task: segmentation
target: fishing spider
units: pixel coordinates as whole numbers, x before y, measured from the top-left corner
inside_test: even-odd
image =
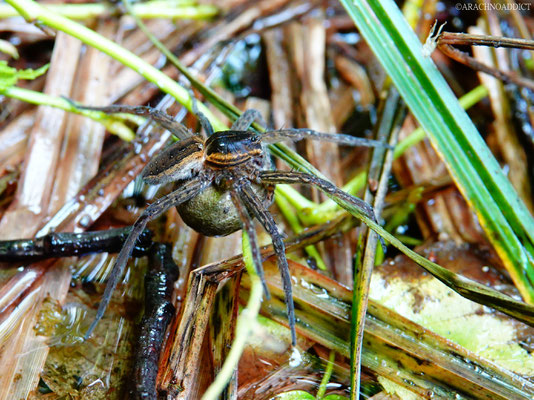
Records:
[[[287,129],[267,131],[259,134],[248,130],[255,121],[265,125],[260,113],[252,109],[245,111],[229,130],[215,132],[206,117],[197,110],[194,102],[195,111],[207,135],[207,139],[192,133],[165,113],[148,107],[134,107],[117,105],[106,107],[76,107],[110,113],[131,113],[148,116],[181,139],[158,154],[146,165],[141,174],[143,181],[151,185],[174,183],[174,191],[158,199],[147,207],[134,224],[116,260],[95,318],[86,334],[87,339],[103,315],[113,292],[132,252],[137,239],[145,229],[147,223],[172,207],[176,207],[184,222],[198,232],[208,236],[224,236],[244,228],[249,238],[254,265],[261,280],[266,297],[270,297],[264,275],[257,237],[253,222],[255,217],[271,237],[282,279],[292,340],[292,344],[296,345],[295,316],[290,275],[282,235],[268,209],[273,202],[274,186],[278,184],[298,184],[313,185],[328,195],[333,196],[353,205],[371,218],[376,220],[372,207],[365,202],[344,192],[328,181],[310,174],[296,171],[286,172],[274,170],[266,145],[286,140],[297,141],[306,138],[336,142],[344,145],[379,147],[386,146],[381,142],[353,137],[348,135],[322,133],[307,129]]]

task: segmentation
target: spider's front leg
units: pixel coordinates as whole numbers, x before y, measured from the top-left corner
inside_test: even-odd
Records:
[[[326,180],[307,173],[290,171],[292,172],[276,171],[262,171],[260,174],[260,178],[263,183],[272,184],[302,184],[315,186],[325,193],[353,206],[361,213],[363,213],[378,224],[378,221],[372,207],[366,202],[343,191],[330,182]],[[379,238],[385,253],[386,247],[382,237]]]
[[[285,246],[281,235],[272,216],[264,207],[261,201],[254,192],[250,184],[246,183],[236,188],[238,195],[249,210],[256,218],[272,238],[273,247],[275,252],[282,280],[288,316],[288,320],[291,332],[292,341],[292,345],[296,346],[296,336],[294,303],[293,301],[291,279],[288,264],[285,253]]]
[[[117,114],[121,113],[130,114],[148,117],[180,139],[185,139],[194,135],[185,126],[175,120],[170,116],[164,112],[155,108],[147,106],[112,105],[101,107],[86,106],[75,102],[71,99],[65,98],[67,100],[77,108],[81,110],[98,111],[108,114]]]
[[[145,210],[135,222],[130,233],[127,238],[124,245],[119,254],[112,270],[95,318],[85,335],[85,340],[89,337],[96,326],[102,317],[111,299],[112,294],[119,280],[123,273],[136,241],[139,236],[144,230],[147,224],[150,220],[154,219],[172,207],[180,204],[196,196],[207,185],[199,179],[192,179],[173,192],[157,200],[148,207]]]
[[[252,123],[257,122],[265,128],[266,124],[261,114],[258,110],[253,109],[249,109],[244,111],[242,115],[232,124],[231,130],[240,131],[244,131],[248,130]]]
[[[203,127],[207,137],[210,137],[214,132],[213,126],[211,124],[208,118],[199,110],[196,97],[194,96],[192,92],[191,91],[192,107],[193,112],[200,122],[201,126]]]
[[[292,141],[299,141],[303,139],[322,140],[349,146],[359,147],[394,148],[390,145],[376,140],[361,138],[339,133],[327,133],[319,132],[306,128],[292,128],[290,129],[284,129],[268,131],[262,134],[261,137],[262,142],[267,143],[274,143],[287,140]]]

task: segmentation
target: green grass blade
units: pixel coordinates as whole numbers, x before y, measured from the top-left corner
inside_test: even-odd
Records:
[[[419,122],[446,163],[452,176],[465,197],[477,214],[485,232],[500,256],[521,293],[527,302],[534,303],[534,220],[504,174],[470,119],[458,103],[456,98],[430,58],[424,56],[421,44],[396,5],[392,0],[340,0],[394,83],[412,112]]]

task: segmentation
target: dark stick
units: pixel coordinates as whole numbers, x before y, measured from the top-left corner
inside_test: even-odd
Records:
[[[472,68],[490,75],[506,83],[511,83],[534,90],[534,81],[518,76],[514,74],[498,70],[479,61],[465,53],[447,44],[439,44],[438,47],[444,54],[459,62]]]
[[[166,330],[175,312],[175,307],[171,303],[174,283],[178,278],[179,274],[178,268],[172,259],[170,247],[162,244],[154,245],[150,258],[151,268],[145,278],[145,313],[140,325],[139,335],[137,339],[137,351],[134,362],[133,373],[135,386],[132,390],[132,398],[142,400],[157,400],[156,382],[160,356]]]
[[[76,256],[100,252],[119,252],[124,244],[132,228],[126,227],[99,231],[76,233],[51,233],[35,239],[25,239],[4,241],[0,241],[0,262],[32,262],[49,258]],[[135,243],[133,253],[135,256],[145,254],[152,243],[152,234],[149,230],[145,229],[141,234]]]

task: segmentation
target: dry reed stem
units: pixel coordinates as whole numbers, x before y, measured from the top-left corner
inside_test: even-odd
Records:
[[[210,313],[206,311],[211,308],[212,302],[215,298],[215,294],[218,284],[200,282],[198,287],[193,290],[189,288],[185,303],[186,313],[188,307],[195,307],[196,303],[199,309],[193,323],[187,319],[181,319],[179,327],[171,347],[169,362],[162,375],[162,386],[170,389],[176,385],[183,389],[178,398],[186,399],[199,398],[201,388],[194,383],[198,381],[209,382],[212,377],[213,369],[201,364],[202,352],[207,350],[204,339]],[[241,233],[237,232],[231,235],[220,238],[204,238],[199,265],[203,265],[224,260],[241,252]],[[200,299],[199,303],[191,298]],[[172,386],[167,382],[173,381]]]
[[[67,120],[63,147],[58,164],[58,171],[56,178],[48,215],[54,215],[65,203],[76,195],[82,186],[95,176],[98,170],[104,139],[105,129],[103,125],[83,116],[70,114]],[[77,83],[73,89],[72,98],[83,104],[94,104],[99,101],[105,100],[109,95],[110,78],[109,71],[110,58],[93,48],[88,47],[80,60],[80,66],[76,72],[75,78]],[[105,37],[111,37],[116,27],[113,22],[100,22],[97,31]]]
[[[4,127],[0,133],[0,177],[13,170],[19,167],[24,157],[30,132],[35,120],[35,110],[28,110],[17,117]]]
[[[46,188],[50,197],[48,215],[54,215],[69,199],[73,197],[84,183],[95,174],[98,167],[104,134],[104,129],[102,125],[77,115],[69,114],[66,118],[66,122],[59,128],[66,131],[57,139],[63,142],[61,151],[55,165],[56,171],[53,188]],[[48,353],[48,347],[45,343],[46,338],[39,336],[31,329],[21,336],[25,341],[17,344],[22,350],[22,355],[13,353],[17,362],[15,370],[25,378],[13,381],[12,385],[6,392],[15,398],[25,398],[37,383]],[[90,98],[105,96],[108,85],[107,64],[100,53],[93,49],[88,49],[79,60],[80,68],[72,68],[72,77],[69,81],[78,83],[69,93],[78,100],[84,101]],[[39,287],[41,295],[36,305],[40,304],[45,295],[62,305],[66,297],[71,279],[70,271],[60,262],[55,264],[54,268],[46,273]],[[82,46],[76,45],[78,51],[72,54],[74,67],[78,65],[77,57]],[[100,33],[109,34],[112,30],[112,25],[104,24]],[[34,313],[29,313],[35,326],[39,306],[35,306]],[[64,45],[63,41],[58,38],[56,46]],[[5,360],[7,366],[14,363],[9,360]],[[52,79],[55,75],[48,75],[48,79]],[[64,77],[68,82],[70,77]],[[3,354],[3,359],[8,358]]]
[[[330,92],[330,100],[332,111],[332,118],[336,127],[336,132],[341,132],[344,124],[351,115],[357,104],[354,97],[354,88],[346,84],[342,81],[340,81],[337,87],[332,88]],[[350,154],[348,157],[344,157],[340,160],[341,164],[341,170],[349,172],[351,166],[362,162],[358,159],[347,162],[351,158]],[[356,155],[359,159],[361,156],[361,151],[366,151],[363,149],[355,149],[350,153]],[[349,178],[345,173],[345,177],[344,181],[346,182]]]
[[[27,24],[22,17],[13,17],[9,18],[0,20],[0,32],[11,32],[16,34],[18,39],[19,37],[22,44],[31,44],[49,37],[40,29],[36,26],[32,24]]]
[[[297,91],[302,118],[299,122],[300,126],[323,132],[336,132],[336,127],[332,117],[332,112],[326,84],[324,80],[325,66],[326,33],[323,19],[311,18],[303,24],[297,23],[292,23],[289,30],[290,34],[292,62],[300,90]],[[338,186],[343,185],[343,176],[340,163],[340,154],[338,144],[311,140],[307,140],[305,145],[306,149],[307,159],[334,183]],[[327,264],[336,278],[344,284],[351,285],[352,279],[352,247],[349,236],[345,235],[340,238],[326,243]],[[325,195],[317,196],[317,191],[313,190],[315,200],[325,200]]]
[[[477,220],[462,197],[458,195],[457,189],[445,188],[426,197],[419,204],[415,215],[424,239],[436,238],[444,240],[450,238],[458,242],[474,242],[482,240],[483,236]],[[395,161],[393,169],[396,178],[404,188],[415,185],[425,185],[445,178],[448,174],[445,166],[429,142],[426,140],[408,149],[402,157]],[[400,141],[416,128],[412,116],[407,116],[399,135]]]
[[[110,103],[116,102],[123,97],[126,98],[120,103],[135,105],[144,103],[143,101],[137,102],[136,93],[139,90],[137,86],[146,87],[146,82],[143,77],[135,71],[120,64],[116,66],[110,92],[111,96]],[[183,44],[190,37],[197,32],[200,26],[197,21],[191,22],[182,21],[176,26],[172,21],[162,20],[156,20],[147,25],[152,33],[170,49],[176,48]],[[128,35],[122,40],[121,45],[132,50],[146,61],[158,68],[162,68],[165,60],[160,51],[149,41],[141,30],[135,30]],[[121,21],[126,24],[131,24],[131,19]],[[178,78],[176,72],[172,79]]]
[[[375,104],[375,97],[371,83],[366,71],[359,63],[345,56],[339,56],[334,57],[335,65],[341,76],[344,79],[359,93],[359,105],[365,108]]]
[[[30,140],[26,155],[24,166],[15,198],[0,222],[0,239],[12,239],[24,237],[32,237],[37,231],[47,211],[51,193],[50,189],[54,180],[63,134],[66,113],[62,110],[45,107],[39,107],[36,118],[36,122],[30,135]],[[47,94],[55,96],[68,95],[71,91],[71,87],[75,71],[77,67],[81,42],[61,32],[57,37],[44,91]]]
[[[4,239],[26,237],[32,237],[40,227],[43,219],[46,215],[63,135],[64,120],[66,115],[63,111],[46,107],[39,107],[36,117],[36,123],[33,127],[22,173],[15,198],[0,222],[0,236]],[[0,352],[1,393],[4,399],[24,398],[38,381],[42,365],[46,359],[47,351],[43,337],[37,337],[32,329],[36,322],[40,304],[47,292],[41,289],[44,287],[57,297],[61,297],[68,289],[68,281],[66,287],[45,275],[43,279],[35,282],[40,284],[35,300],[35,306],[17,321],[19,334],[11,336]],[[81,42],[64,34],[58,34],[45,87],[45,93],[53,95],[61,95],[70,93],[74,72],[77,66]],[[26,274],[33,270],[36,276],[41,275],[45,264],[50,263],[39,263],[28,267],[17,274]],[[61,276],[64,270],[56,268],[57,277]],[[24,379],[14,379],[17,372]]]
[[[271,104],[274,129],[288,128],[293,127],[294,120],[291,87],[291,78],[289,62],[283,44],[283,31],[280,27],[267,31],[262,34],[263,42],[264,40],[271,90]]]

